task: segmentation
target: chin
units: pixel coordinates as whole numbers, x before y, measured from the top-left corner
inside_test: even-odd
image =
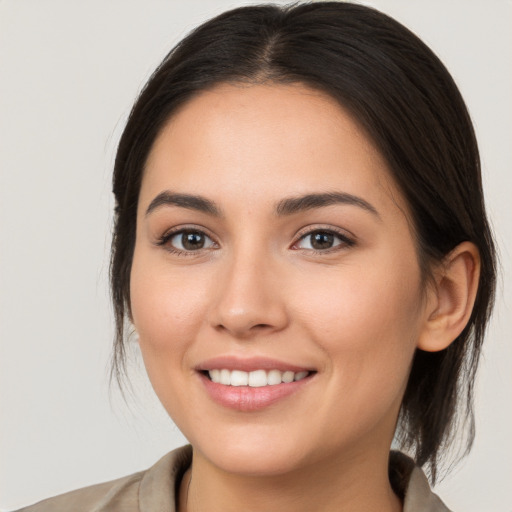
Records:
[[[235,436],[229,436],[229,439],[223,440],[219,439],[214,442],[210,440],[206,443],[192,443],[195,454],[208,460],[210,464],[227,473],[249,476],[273,476],[287,474],[304,465],[306,456],[303,443],[298,440],[293,440],[290,435],[286,440],[281,437],[262,434],[257,435],[245,433],[245,435]]]
[[[210,463],[226,473],[236,474],[242,476],[256,476],[261,477],[282,475],[290,473],[301,467],[301,457],[296,454],[288,454],[281,451],[275,452],[272,448],[246,449],[233,449],[229,448],[218,452],[213,451],[209,455]]]

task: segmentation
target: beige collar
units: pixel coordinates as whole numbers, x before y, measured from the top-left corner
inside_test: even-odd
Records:
[[[183,475],[190,465],[192,460],[192,447],[188,445],[168,453],[153,466],[145,472],[140,483],[139,494],[139,512],[151,512],[156,511],[176,512],[175,502],[179,485]],[[431,490],[427,478],[421,469],[413,464],[412,459],[399,452],[391,452],[390,461],[390,477],[396,492],[404,498],[404,507],[403,512],[451,512]]]

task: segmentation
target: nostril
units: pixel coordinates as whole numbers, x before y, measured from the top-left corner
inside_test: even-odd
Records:
[[[238,336],[243,337],[250,336],[256,332],[271,330],[275,328],[270,324],[264,323],[253,323],[249,320],[250,321],[238,321],[242,319],[237,319],[237,321],[226,322],[217,324],[214,328],[220,331],[227,331],[232,333]]]

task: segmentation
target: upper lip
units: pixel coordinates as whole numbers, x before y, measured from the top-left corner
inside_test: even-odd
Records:
[[[296,373],[303,371],[315,371],[312,368],[289,363],[274,359],[265,357],[259,357],[243,358],[232,356],[220,356],[208,359],[196,366],[196,370],[201,371],[207,371],[215,369],[226,369],[231,371],[236,370],[249,372],[262,369],[267,370],[292,371]]]

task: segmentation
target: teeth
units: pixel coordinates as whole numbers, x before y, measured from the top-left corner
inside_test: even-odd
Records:
[[[257,370],[249,373],[248,374],[248,385],[251,387],[260,387],[265,386],[268,384],[266,371],[262,370]]]
[[[247,373],[242,371],[235,370],[231,372],[230,379],[230,385],[233,386],[248,386],[249,376]]]
[[[284,383],[288,383],[293,382],[294,378],[294,372],[290,371],[285,371],[282,376],[282,380]]]
[[[213,369],[208,372],[211,380],[216,383],[219,383],[224,385],[258,387],[277,385],[283,383],[289,383],[303,379],[309,374],[308,370],[295,373],[291,371],[282,372],[274,369],[269,371],[259,370],[248,372],[237,370],[232,371],[225,369]]]
[[[224,385],[230,385],[230,371],[226,369],[222,369],[224,370],[220,370],[220,378],[219,382]]]
[[[278,370],[270,370],[267,375],[267,384],[270,385],[276,385],[281,383],[282,381],[282,374],[283,373]]]
[[[301,371],[303,372],[299,372],[294,375],[294,380],[296,381],[300,380],[304,378],[308,375],[308,372],[306,371]]]

